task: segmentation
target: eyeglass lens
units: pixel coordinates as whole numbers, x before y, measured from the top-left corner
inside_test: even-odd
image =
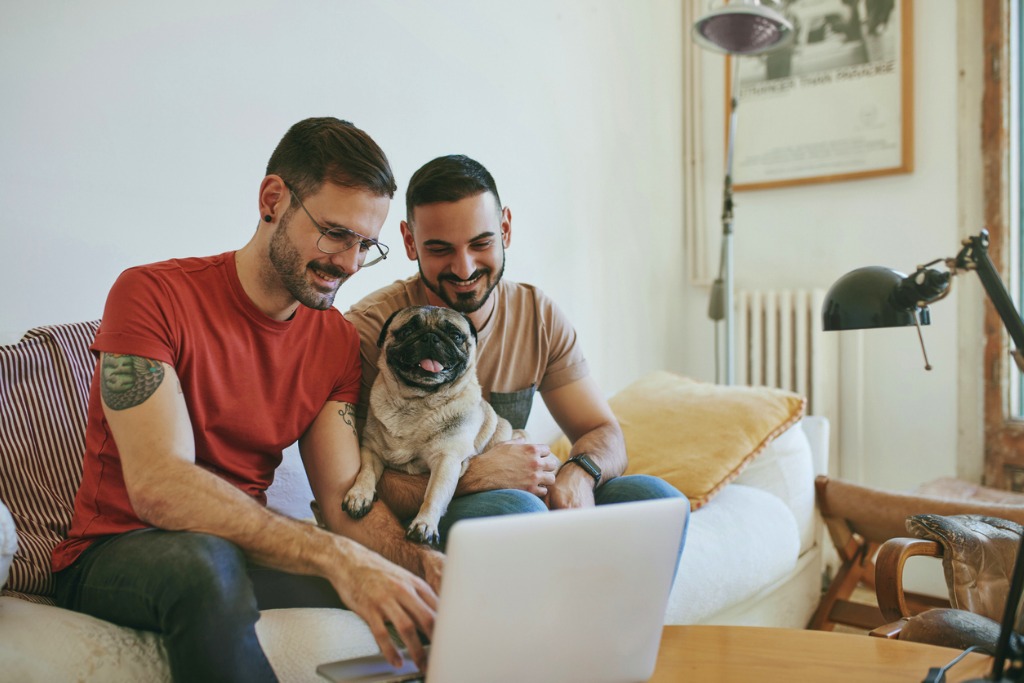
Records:
[[[354,247],[358,248],[357,260],[365,266],[373,264],[385,258],[386,254],[381,247],[352,233],[341,231],[330,231],[322,233],[317,246],[324,253],[333,254],[346,251]]]

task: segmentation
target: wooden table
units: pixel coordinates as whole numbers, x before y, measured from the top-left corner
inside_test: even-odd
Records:
[[[649,683],[678,683],[683,680],[716,683],[748,682],[775,683],[855,682],[860,683],[921,683],[930,668],[943,666],[959,655],[958,650],[860,635],[805,630],[725,626],[665,626],[655,672]],[[985,676],[990,672],[992,657],[972,652],[947,672],[947,682],[952,683]]]

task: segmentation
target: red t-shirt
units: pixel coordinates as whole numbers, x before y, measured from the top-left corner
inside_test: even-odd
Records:
[[[216,256],[173,260],[130,269],[121,274],[108,296],[101,325],[91,349],[95,352],[127,354],[164,361],[176,370],[189,412],[195,440],[196,464],[218,475],[265,504],[265,494],[282,459],[282,451],[302,435],[328,401],[358,402],[361,372],[358,333],[337,309],[315,310],[300,305],[291,321],[275,321],[260,312],[246,295],[237,276],[234,251]],[[54,549],[51,568],[56,572],[68,566],[98,537],[146,527],[133,510],[126,491],[119,454],[102,410],[98,371],[91,384],[83,473],[68,539]]]

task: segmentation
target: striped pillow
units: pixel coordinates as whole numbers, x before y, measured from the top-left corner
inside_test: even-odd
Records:
[[[50,554],[54,546],[65,537],[71,520],[75,495],[81,479],[89,388],[96,362],[88,348],[96,334],[99,321],[34,328],[26,333],[19,343],[0,347],[0,499],[10,510],[17,530],[18,546],[4,593],[10,592],[49,596],[53,594],[53,581],[50,569]]]

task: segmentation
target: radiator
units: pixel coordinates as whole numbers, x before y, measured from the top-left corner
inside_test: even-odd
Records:
[[[835,429],[838,398],[837,366],[838,356],[838,334],[823,332],[821,328],[821,311],[825,290],[738,290],[736,297],[736,375],[738,383],[751,386],[769,386],[791,391],[807,397],[807,414],[827,416]]]

